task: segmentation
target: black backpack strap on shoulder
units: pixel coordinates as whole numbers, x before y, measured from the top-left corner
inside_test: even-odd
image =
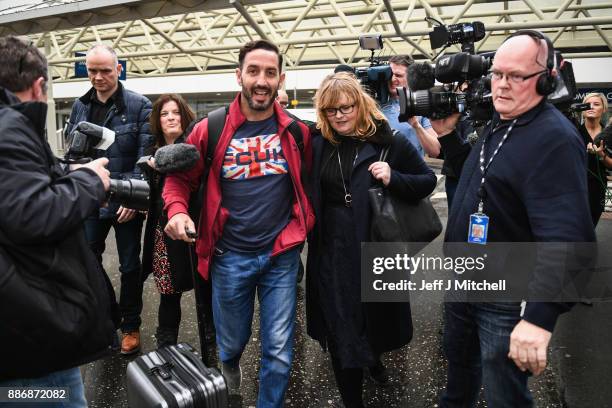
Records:
[[[293,120],[289,125],[287,128],[293,137],[297,145],[301,155],[303,156],[304,148],[304,143],[302,131],[297,121]]]
[[[192,195],[192,200],[190,200],[190,214],[195,221],[197,221],[193,217],[198,216],[197,224],[198,234],[200,233],[199,228],[199,210],[202,205],[204,205],[204,194],[206,187],[207,180],[216,147],[222,133],[225,123],[228,110],[228,106],[223,106],[212,111],[207,115],[208,121],[207,126],[208,134],[207,147],[204,170],[200,180],[199,188],[195,196]],[[194,197],[197,197],[194,202]]]
[[[228,109],[227,105],[216,109],[208,113],[208,138],[206,160],[206,164],[208,168],[211,165],[214,154],[215,149],[222,132],[225,125]]]

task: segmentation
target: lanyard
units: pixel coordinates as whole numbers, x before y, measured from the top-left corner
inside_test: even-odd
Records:
[[[514,119],[508,128],[506,132],[498,144],[495,150],[489,160],[485,166],[485,153],[486,137],[483,141],[480,152],[479,162],[479,166],[482,176],[480,184],[478,191],[478,195],[480,199],[478,206],[478,213],[483,213],[484,202],[485,193],[483,188],[486,178],[486,174],[493,160],[496,156],[502,146],[505,142],[518,119]],[[494,133],[493,129],[490,136]]]

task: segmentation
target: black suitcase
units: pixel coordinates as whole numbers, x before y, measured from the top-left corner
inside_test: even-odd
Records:
[[[132,408],[149,408],[153,407],[166,408],[200,407],[205,408],[226,408],[229,402],[228,391],[223,377],[216,368],[209,368],[204,365],[198,353],[188,343],[181,343],[174,346],[167,346],[143,355],[128,364],[127,371],[127,385],[128,405]]]

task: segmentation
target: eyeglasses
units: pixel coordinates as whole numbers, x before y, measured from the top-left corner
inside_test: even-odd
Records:
[[[498,71],[494,70],[490,71],[491,77],[493,80],[500,81],[505,76],[508,82],[513,82],[511,83],[519,84],[531,78],[542,74],[548,71],[545,69],[525,76],[518,74],[508,74]]]
[[[324,112],[327,116],[332,117],[336,115],[338,111],[343,114],[349,114],[353,112],[354,108],[354,104],[350,105],[347,105],[341,106],[337,108],[327,108],[323,109]]]

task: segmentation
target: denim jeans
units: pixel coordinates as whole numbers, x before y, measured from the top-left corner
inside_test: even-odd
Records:
[[[293,343],[296,308],[296,281],[299,262],[299,249],[293,249],[274,257],[270,256],[270,248],[258,252],[246,253],[227,250],[223,251],[216,250],[212,265],[213,313],[220,359],[231,366],[237,367],[243,351],[250,338],[255,295],[257,291],[260,309],[261,364],[259,376],[259,390],[257,408],[282,407],[285,393],[287,387],[293,355]]]
[[[142,300],[143,286],[141,275],[140,253],[141,249],[141,235],[143,219],[138,215],[133,219],[124,223],[117,223],[116,219],[101,219],[96,216],[88,218],[85,222],[85,229],[88,242],[98,261],[102,266],[102,255],[105,250],[105,242],[111,227],[115,229],[115,237],[120,266],[121,278],[121,285],[119,302],[121,318],[120,328],[122,332],[128,332],[136,330],[140,327],[141,323]]]
[[[490,408],[517,408],[533,406],[532,398],[527,386],[528,373],[520,371],[513,361],[508,358],[510,334],[520,319],[520,305],[516,303],[470,303],[446,302],[444,310],[444,331],[443,342],[444,352],[448,361],[448,370],[447,387],[441,399],[440,407],[475,407],[482,383],[487,404]]]
[[[84,393],[84,387],[79,367],[54,372],[39,378],[10,380],[4,382],[0,382],[0,387],[11,387],[38,388],[42,387],[59,388],[69,388],[69,399],[65,402],[28,402],[4,403],[0,404],[4,408],[21,408],[30,407],[53,408],[86,408],[87,404]]]

